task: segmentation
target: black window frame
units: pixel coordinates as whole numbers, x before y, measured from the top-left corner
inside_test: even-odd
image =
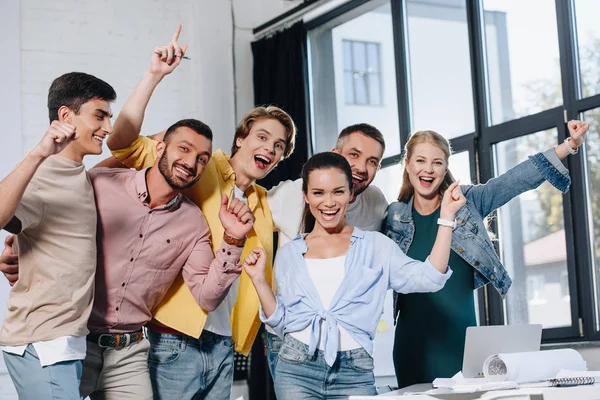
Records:
[[[574,0],[554,0],[557,21],[563,102],[561,106],[491,126],[487,90],[485,43],[482,0],[465,0],[468,27],[475,121],[475,131],[449,140],[455,152],[468,151],[470,156],[472,182],[485,182],[493,177],[494,163],[493,146],[498,143],[550,128],[557,128],[558,133],[557,144],[567,137],[566,120],[581,118],[582,113],[600,107],[600,93],[586,98],[578,98],[580,89]],[[568,157],[564,162],[570,172],[572,182],[569,192],[563,195],[563,215],[565,226],[567,253],[567,265],[571,303],[572,326],[566,328],[552,328],[543,330],[543,342],[600,341],[600,331],[596,331],[592,270],[594,266],[592,243],[589,226],[585,164],[582,156]],[[392,15],[400,146],[403,148],[411,131],[410,86],[407,62],[407,25],[406,0],[390,0]],[[505,319],[503,301],[498,293],[488,285],[478,290],[479,318],[481,324],[502,325]],[[305,23],[307,30],[316,28],[369,2],[368,0],[351,0],[317,18]],[[382,169],[401,162],[401,153],[382,159]],[[497,232],[497,227],[492,221],[492,229]]]

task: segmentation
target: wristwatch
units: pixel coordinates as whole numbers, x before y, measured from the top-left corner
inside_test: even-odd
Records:
[[[229,235],[225,232],[224,231],[223,237],[223,241],[228,244],[233,246],[240,247],[244,247],[246,239],[246,237],[240,238],[235,238]]]
[[[572,138],[568,137],[564,140],[564,142],[567,146],[567,148],[568,152],[572,155],[576,155],[578,153],[579,147],[576,147],[574,150],[570,143]]]
[[[450,227],[454,230],[457,226],[457,224],[456,220],[452,221],[446,220],[447,219],[438,218],[437,223],[439,225],[443,226]]]

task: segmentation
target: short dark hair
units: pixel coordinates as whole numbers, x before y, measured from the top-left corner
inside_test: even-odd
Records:
[[[94,76],[80,72],[70,72],[59,77],[54,80],[50,87],[48,95],[48,109],[50,122],[58,119],[58,111],[62,106],[66,106],[76,114],[78,114],[81,106],[87,102],[96,98],[111,102],[115,100],[117,96],[113,87],[104,81]]]
[[[379,130],[373,126],[369,124],[365,123],[360,123],[358,124],[350,125],[342,130],[338,136],[336,147],[339,151],[343,147],[346,138],[352,134],[357,132],[369,137],[375,140],[381,145],[385,154],[385,142],[383,134]]]
[[[332,169],[336,169],[343,173],[347,177],[349,191],[353,189],[352,172],[351,167],[346,158],[339,154],[334,152],[321,152],[323,153],[318,153],[309,158],[302,168],[301,176],[302,180],[302,190],[305,195],[308,191],[308,181],[310,173],[316,170]],[[316,220],[314,216],[311,212],[308,204],[305,204],[303,210],[301,228],[303,233],[310,233],[314,228]]]
[[[213,135],[211,128],[206,124],[196,119],[184,119],[175,123],[169,127],[165,133],[163,138],[163,142],[167,143],[169,136],[177,129],[181,127],[186,127],[193,130],[198,134],[207,138],[212,141]]]

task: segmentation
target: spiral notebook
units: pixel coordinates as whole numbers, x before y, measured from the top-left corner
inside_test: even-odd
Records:
[[[560,378],[555,378],[547,380],[547,384],[548,382],[550,387],[563,387],[585,385],[592,385],[596,383],[596,378],[589,376],[580,376],[582,377]]]
[[[581,371],[561,370],[556,378],[549,379],[537,382],[525,383],[518,385],[522,388],[537,387],[569,387],[576,386],[600,384],[600,371]]]

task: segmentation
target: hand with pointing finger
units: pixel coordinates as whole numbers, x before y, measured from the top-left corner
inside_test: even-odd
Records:
[[[161,78],[171,73],[180,63],[187,50],[188,46],[187,45],[179,46],[178,41],[182,28],[182,24],[179,24],[169,44],[165,46],[159,46],[155,48],[151,59],[150,72],[161,77]]]

